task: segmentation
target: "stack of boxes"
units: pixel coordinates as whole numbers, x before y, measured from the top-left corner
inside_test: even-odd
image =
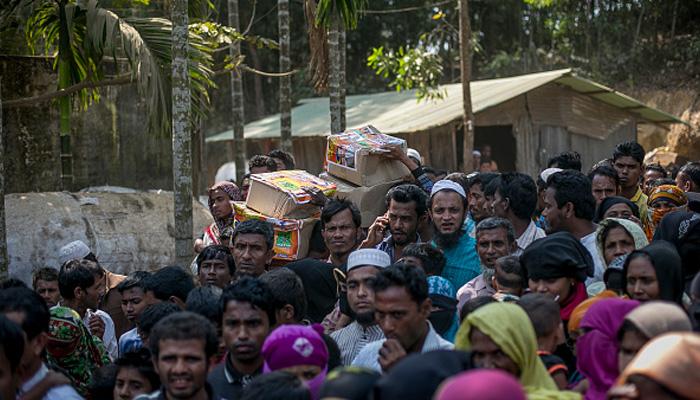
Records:
[[[327,144],[325,160],[325,173],[321,174],[321,178],[333,183],[337,188],[336,197],[350,200],[359,208],[362,214],[362,227],[367,227],[373,223],[376,217],[386,213],[385,196],[390,188],[397,185],[410,178],[411,173],[405,165],[399,161],[390,159],[383,156],[386,151],[381,148],[386,145],[399,145],[405,153],[408,145],[405,140],[383,134],[371,125],[362,128],[348,130],[342,134],[330,135],[327,140]]]

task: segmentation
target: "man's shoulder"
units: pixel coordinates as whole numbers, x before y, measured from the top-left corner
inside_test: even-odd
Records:
[[[149,394],[143,394],[135,397],[134,400],[152,400],[165,399],[165,396],[162,395],[161,390],[157,390]]]
[[[72,386],[68,385],[61,385],[48,390],[42,400],[72,400],[83,399]]]
[[[382,346],[386,339],[380,339],[369,343],[365,345],[355,358],[352,364],[355,365],[362,365],[369,361],[376,361],[377,354],[379,350]]]

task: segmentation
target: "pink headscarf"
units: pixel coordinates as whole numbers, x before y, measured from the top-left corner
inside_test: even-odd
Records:
[[[618,351],[617,334],[627,314],[640,304],[636,301],[613,298],[600,300],[592,305],[583,318],[579,328],[588,331],[577,340],[577,369],[589,380],[589,388],[585,395],[585,400],[605,400],[607,392],[614,383],[620,373],[618,369]]]
[[[309,387],[314,399],[318,399],[320,389],[326,377],[329,355],[328,350],[322,336],[323,330],[322,325],[315,324],[310,327],[299,325],[283,325],[275,329],[266,339],[262,348],[262,353],[265,361],[263,371],[264,373],[301,365],[312,365],[320,367],[322,371],[314,378],[304,383]]]
[[[514,377],[502,371],[494,369],[473,370],[459,374],[445,381],[438,390],[435,396],[435,400],[465,400],[469,399],[490,400],[500,400],[504,399],[515,400],[526,400],[526,396],[524,391],[518,380]]]

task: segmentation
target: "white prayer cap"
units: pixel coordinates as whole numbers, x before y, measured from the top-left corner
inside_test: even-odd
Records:
[[[62,247],[59,251],[58,259],[61,266],[68,261],[75,259],[82,259],[90,253],[92,252],[87,245],[83,242],[79,240],[76,240]]]
[[[407,151],[407,156],[413,158],[414,158],[420,162],[421,162],[422,159],[420,153],[416,150],[412,148],[408,148]]]
[[[444,190],[451,190],[458,193],[462,197],[466,199],[467,197],[463,187],[457,183],[453,181],[449,180],[440,180],[434,184],[430,196],[431,198],[437,193]]]
[[[387,253],[381,250],[368,248],[369,249],[359,249],[352,252],[348,257],[346,272],[348,272],[355,268],[365,266],[373,266],[379,268],[385,268],[391,265],[391,258]]]
[[[478,150],[473,150],[472,155],[475,156],[479,156],[479,157],[481,156],[481,152]]]
[[[540,178],[546,183],[547,183],[550,176],[556,173],[563,171],[563,169],[559,168],[547,168],[540,173]]]

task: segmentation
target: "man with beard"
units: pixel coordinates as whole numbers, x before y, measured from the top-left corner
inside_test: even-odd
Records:
[[[344,199],[342,200],[330,200],[324,207],[321,214],[322,234],[325,242],[330,252],[329,263],[336,267],[344,265],[350,253],[358,247],[358,243],[361,235],[361,213],[353,203]]]
[[[337,342],[341,352],[341,361],[343,365],[350,365],[354,359],[366,344],[384,338],[381,328],[377,324],[374,317],[374,295],[373,286],[376,276],[380,270],[389,266],[392,262],[386,252],[375,249],[360,249],[351,253],[348,259],[346,280],[348,304],[355,315],[355,321],[344,328],[332,333],[331,337]]]
[[[515,236],[515,231],[510,221],[506,219],[497,217],[492,217],[484,220],[479,223],[476,228],[477,250],[481,263],[482,273],[460,288],[457,293],[458,302],[458,310],[470,299],[481,296],[491,296],[497,292],[492,285],[492,280],[494,276],[496,260],[500,258],[511,254],[516,251],[517,247]]]
[[[421,239],[417,231],[419,226],[424,223],[427,217],[426,201],[427,197],[424,191],[414,184],[403,184],[393,188],[386,194],[387,213],[376,218],[375,222],[369,228],[367,238],[361,243],[360,248],[376,248],[387,253],[393,262],[401,258],[405,246],[412,243],[419,243]],[[388,226],[390,233],[385,239],[384,234]]]
[[[208,381],[217,396],[228,399],[239,399],[246,385],[256,376],[262,373],[264,360],[261,351],[263,343],[276,321],[273,295],[267,285],[255,278],[245,277],[225,289],[221,298],[221,307],[223,311],[222,324],[222,333],[228,352],[224,362],[217,366],[208,376]]]
[[[433,222],[433,228],[434,234],[432,244],[442,250],[446,259],[446,264],[441,275],[451,282],[454,287],[461,287],[480,273],[479,259],[476,250],[476,240],[464,229],[467,210],[467,198],[464,189],[457,183],[447,180],[443,180],[435,183],[428,203],[429,213]]]

